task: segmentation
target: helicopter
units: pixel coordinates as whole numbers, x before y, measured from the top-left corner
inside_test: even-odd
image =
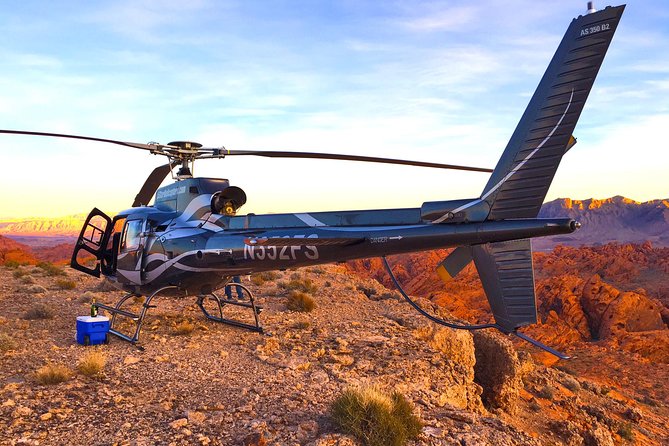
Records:
[[[438,324],[467,330],[493,328],[519,337],[559,357],[567,356],[517,331],[522,327],[537,322],[531,238],[571,233],[581,226],[570,218],[537,219],[538,213],[563,155],[575,144],[574,130],[626,5],[596,11],[590,3],[588,13],[573,19],[498,162],[494,169],[365,156],[304,152],[234,150],[223,147],[210,148],[191,141],[143,144],[87,136],[3,129],[0,133],[77,139],[124,146],[167,157],[168,162],[152,171],[129,208],[111,217],[96,208],[90,212],[79,234],[70,263],[73,269],[98,278],[103,276],[126,294],[114,305],[92,304],[112,314],[110,333],[134,344],[138,342],[142,324],[155,296],[194,296],[207,319],[260,332],[259,314],[262,308],[255,304],[254,296],[245,285],[234,283],[249,295],[249,301],[237,301],[215,295],[236,276],[381,256],[400,293],[420,312]],[[193,166],[196,160],[221,159],[234,156],[256,156],[274,158],[303,158],[380,163],[492,173],[480,196],[466,199],[425,202],[418,208],[291,213],[258,215],[238,213],[247,200],[245,192],[225,179],[193,177]],[[384,256],[440,248],[455,248],[436,268],[442,280],[450,280],[472,262],[476,265],[495,323],[472,326],[447,322],[424,311],[403,292]],[[224,317],[223,310],[227,304],[250,308],[255,324]],[[116,316],[129,318],[136,324],[134,333],[124,334],[114,326]],[[131,296],[144,298],[139,314],[123,309]],[[159,187],[170,173],[176,182]],[[205,306],[213,300],[217,313],[213,313]],[[86,261],[86,256],[95,258],[93,264]]]

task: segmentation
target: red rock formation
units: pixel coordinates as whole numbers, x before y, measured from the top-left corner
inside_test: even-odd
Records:
[[[29,247],[20,243],[14,241],[6,237],[0,236],[0,265],[4,265],[8,262],[16,262],[20,264],[32,264],[36,263],[36,259]]]
[[[645,296],[632,292],[622,292],[603,282],[597,274],[590,279],[584,285],[581,303],[587,318],[594,339],[607,339],[613,337],[620,337],[630,332],[640,332],[667,329],[662,320],[659,306]]]

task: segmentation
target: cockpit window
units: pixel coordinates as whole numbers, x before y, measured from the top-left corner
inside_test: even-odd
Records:
[[[143,220],[132,220],[127,222],[125,227],[121,244],[121,251],[130,251],[135,250],[139,248],[140,240],[140,235],[142,231],[144,222]]]

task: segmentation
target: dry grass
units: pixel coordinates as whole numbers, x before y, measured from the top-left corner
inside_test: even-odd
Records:
[[[80,360],[77,366],[80,373],[90,377],[101,377],[107,361],[106,353],[98,349],[89,349]]]
[[[67,381],[72,375],[72,371],[67,367],[63,365],[50,363],[37,370],[35,377],[38,383],[46,385],[58,384]]]
[[[12,274],[13,277],[16,278],[20,278],[30,273],[27,270],[23,269],[16,269]]]
[[[185,336],[191,334],[195,330],[196,326],[188,320],[184,320],[176,325],[173,330],[172,333],[177,336]]]
[[[298,291],[292,291],[288,297],[286,303],[287,308],[292,311],[305,312],[311,312],[315,307],[315,302],[313,298],[309,295],[305,293]]]
[[[49,262],[40,262],[36,265],[48,276],[63,276],[67,274],[59,267]]]
[[[293,278],[288,282],[279,282],[278,284],[279,288],[290,291],[300,291],[306,293],[315,293],[318,289],[317,285],[313,283],[311,279],[307,278],[301,279],[297,278]],[[295,276],[294,273],[291,277]]]
[[[36,320],[51,319],[55,316],[55,311],[50,307],[42,303],[37,303],[32,307],[24,314],[23,319],[32,320]]]
[[[75,288],[76,288],[76,284],[77,283],[72,280],[66,279],[56,279],[55,284],[58,289],[65,290],[71,290]]]
[[[8,351],[15,350],[17,346],[17,345],[13,338],[9,335],[5,333],[0,333],[0,353],[4,353]]]
[[[31,275],[27,274],[22,276],[21,277],[20,279],[21,283],[29,285],[34,284],[35,284],[35,280]]]
[[[413,414],[413,408],[403,395],[397,392],[388,395],[380,391],[376,387],[349,388],[331,404],[331,414],[335,423],[342,432],[352,435],[365,446],[402,446],[410,440],[418,437],[422,429],[422,424],[419,418]]]
[[[537,395],[541,398],[549,400],[554,400],[556,389],[549,385],[546,385],[538,391]]]

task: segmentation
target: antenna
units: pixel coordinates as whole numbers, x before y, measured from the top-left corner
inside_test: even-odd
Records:
[[[594,6],[594,1],[588,1],[587,4],[587,9],[588,7],[587,14],[590,14],[596,12],[597,10]]]

